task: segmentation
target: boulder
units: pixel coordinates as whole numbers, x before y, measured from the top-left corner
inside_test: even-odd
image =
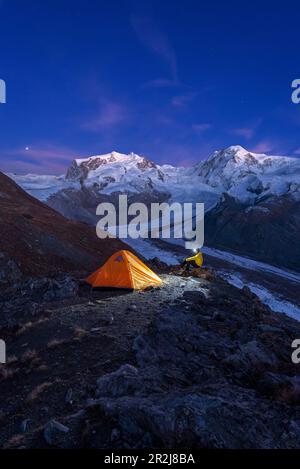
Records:
[[[19,267],[16,262],[9,257],[6,253],[0,251],[0,288],[8,287],[10,286],[14,287],[19,284],[22,278],[22,274]]]
[[[100,396],[121,397],[119,396],[134,394],[138,390],[139,386],[139,374],[138,369],[131,365],[127,364],[120,367],[117,371],[107,374],[103,376],[97,380],[97,385],[96,396]]]
[[[69,432],[69,428],[61,423],[54,419],[51,419],[45,426],[43,434],[46,442],[49,446],[54,446],[58,447],[62,446],[62,441],[65,435]]]

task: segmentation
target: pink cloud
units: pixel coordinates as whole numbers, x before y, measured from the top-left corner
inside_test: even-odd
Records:
[[[32,146],[15,148],[7,151],[3,151],[2,154],[6,157],[5,161],[1,163],[2,169],[4,171],[21,172],[35,172],[40,174],[52,172],[56,174],[60,173],[64,173],[68,165],[74,158],[78,157],[78,153],[71,149],[63,146],[58,146],[46,143],[38,143],[30,145]]]
[[[100,131],[104,129],[112,128],[128,120],[128,113],[124,106],[116,102],[112,101],[105,101],[102,106],[99,113],[80,125],[82,128],[89,131]]]
[[[194,99],[197,95],[197,93],[187,93],[189,94],[178,95],[173,97],[171,101],[172,105],[176,107],[183,107],[185,106]]]
[[[192,129],[197,133],[202,133],[212,128],[212,125],[208,123],[202,123],[200,124],[194,124],[192,125]]]
[[[202,160],[212,153],[212,146],[206,143],[200,146],[199,145],[193,150],[183,143],[181,144],[172,143],[164,144],[160,143],[157,151],[153,149],[153,154],[157,153],[159,160],[162,164],[172,164],[178,166],[190,167]]]
[[[68,159],[76,157],[76,153],[68,148],[62,147],[58,147],[50,145],[47,145],[43,147],[34,147],[36,146],[31,147],[23,148],[19,150],[19,154],[23,156],[28,156],[39,161],[45,159],[53,160],[58,162],[63,160],[64,161]]]
[[[231,132],[234,135],[243,137],[248,140],[252,138],[254,134],[254,129],[252,128],[247,127],[244,127],[240,128],[232,129]]]
[[[229,131],[230,134],[245,138],[246,140],[250,140],[255,134],[258,127],[262,124],[263,120],[262,118],[257,118],[256,120],[251,122],[250,125],[248,125],[231,129]]]
[[[57,164],[45,165],[41,166],[33,162],[25,161],[17,159],[13,159],[15,160],[5,161],[6,162],[1,161],[0,167],[0,171],[8,173],[23,174],[27,174],[31,173],[36,174],[49,174],[58,175],[66,173],[66,166]]]
[[[268,141],[264,141],[260,142],[252,148],[252,151],[256,153],[267,153],[273,151],[274,147],[274,144]]]

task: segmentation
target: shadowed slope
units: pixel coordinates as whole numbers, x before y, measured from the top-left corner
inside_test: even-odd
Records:
[[[80,271],[89,272],[95,269],[113,253],[118,250],[128,248],[125,244],[116,239],[101,240],[97,238],[95,229],[85,224],[65,219],[62,215],[31,196],[5,175],[0,172],[0,222],[1,244],[0,251],[5,253],[16,262],[24,274],[36,276],[55,274],[61,272]]]

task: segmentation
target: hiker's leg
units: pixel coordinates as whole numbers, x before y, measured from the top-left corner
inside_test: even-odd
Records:
[[[189,264],[185,259],[181,264],[182,269],[185,271],[189,270],[188,269]]]

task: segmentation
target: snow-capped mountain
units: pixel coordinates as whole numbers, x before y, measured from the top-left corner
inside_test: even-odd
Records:
[[[150,192],[154,190],[159,192],[168,193],[171,199],[182,201],[188,200],[193,201],[200,195],[207,192],[207,198],[216,201],[221,194],[225,192],[241,201],[251,203],[263,197],[273,195],[278,196],[288,193],[296,193],[300,191],[300,159],[295,158],[252,153],[240,146],[232,146],[214,153],[206,160],[200,162],[191,168],[177,167],[170,165],[159,165],[148,159],[133,153],[127,155],[116,152],[77,159],[72,162],[65,176],[43,176],[31,174],[21,176],[10,174],[12,178],[28,192],[40,199],[46,201],[54,194],[67,189],[78,190],[92,187],[102,194],[110,194],[120,192],[133,193]]]
[[[133,153],[127,155],[115,152],[109,154],[93,156],[87,158],[74,160],[68,170],[66,175],[66,179],[72,181],[79,181],[84,182],[88,185],[97,183],[103,190],[109,186],[113,186],[113,191],[116,189],[126,190],[130,187],[131,190],[138,192],[143,189],[153,185],[157,181],[164,181],[164,175],[159,166],[147,159]]]
[[[57,210],[67,217],[91,223],[96,221],[95,213],[97,205],[104,200],[115,200],[116,195],[123,193],[128,194],[129,201],[141,201],[148,204],[153,201],[161,202],[166,200],[184,202],[204,202],[206,210],[211,209],[219,201],[220,195],[218,188],[214,188],[207,184],[201,182],[196,172],[192,173],[186,168],[167,165],[158,165],[146,158],[133,153],[126,155],[114,151],[108,154],[91,156],[87,158],[75,159],[71,164],[65,176],[42,176],[31,174],[24,176],[8,175],[28,192]]]
[[[127,155],[115,152],[73,160],[65,176],[41,176],[32,174],[24,176],[9,175],[28,192],[69,218],[92,224],[97,223],[96,208],[103,201],[117,202],[117,196],[121,193],[126,193],[130,203],[135,201],[147,203],[168,201],[189,202],[204,202],[207,213],[205,223],[205,244],[224,250],[228,249],[236,253],[297,270],[299,260],[295,253],[299,244],[300,218],[300,159],[252,153],[239,146],[232,146],[226,149],[214,152],[206,161],[202,161],[190,168],[177,167],[169,165],[159,165],[141,156],[131,153]]]
[[[232,146],[226,149],[214,152],[207,160],[196,165],[191,171],[197,173],[202,182],[221,191],[229,194],[240,201],[252,203],[259,200],[263,197],[270,196],[280,196],[289,193],[300,193],[300,159],[280,156],[268,156],[264,154],[257,154],[250,152],[239,146]]]
[[[182,202],[187,201],[204,201],[208,204],[208,208],[215,204],[219,197],[219,190],[208,185],[200,183],[199,177],[195,173],[191,174],[186,168],[167,165],[158,165],[146,158],[133,153],[127,155],[115,152],[103,155],[94,156],[87,158],[74,160],[67,172],[66,177],[67,181],[74,182],[79,181],[85,188],[92,187],[96,189],[103,194],[109,195],[115,193],[125,193],[138,194],[147,192],[149,193],[154,192],[164,194],[170,199]]]
[[[68,217],[77,219],[91,223],[95,222],[95,208],[101,201],[113,199],[120,193],[126,193],[131,201],[142,201],[146,203],[157,201],[204,202],[206,211],[210,210],[220,202],[223,192],[245,204],[254,205],[267,197],[278,197],[288,194],[300,198],[300,159],[251,153],[240,146],[232,146],[225,149],[214,152],[208,159],[188,168],[157,164],[146,158],[133,153],[127,155],[116,152],[77,159],[72,162],[65,176],[42,176],[30,174],[25,176],[9,175],[30,194],[47,203]]]

